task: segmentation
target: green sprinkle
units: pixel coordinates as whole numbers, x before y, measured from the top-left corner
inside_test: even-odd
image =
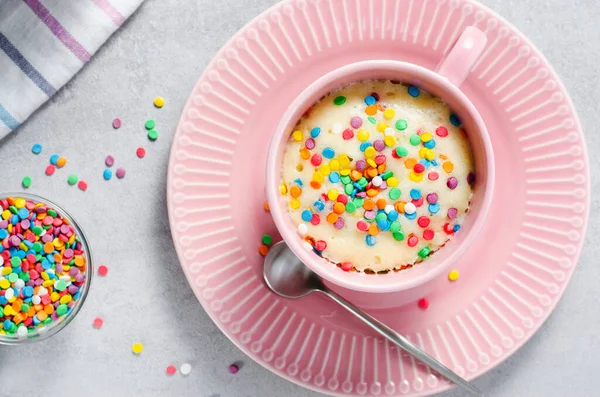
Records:
[[[401,130],[401,131],[406,129],[407,128],[407,124],[406,120],[400,119],[398,120],[397,120],[395,124],[396,128],[396,129]]]
[[[25,313],[27,313],[29,311],[30,307],[28,304],[24,303],[21,306],[21,311]]]
[[[0,318],[3,317],[4,317],[4,311],[3,307],[0,306]]]
[[[37,242],[33,244],[32,249],[36,252],[38,253],[41,252],[42,248],[42,244],[38,242]],[[34,229],[33,231],[36,235],[40,235],[43,231],[43,228],[37,226],[32,229]]]
[[[24,188],[29,188],[31,185],[32,181],[31,177],[27,176],[25,176],[22,180],[22,184]]]
[[[421,140],[420,136],[416,135],[412,135],[409,140],[410,140],[410,143],[414,146],[416,146],[420,144]]]
[[[365,177],[361,177],[361,178],[357,183],[362,187],[360,188],[365,188],[367,186],[368,182],[366,178]]]
[[[346,97],[344,96],[337,96],[334,100],[334,104],[338,106],[339,106],[343,105],[346,101]]]
[[[21,263],[22,261],[20,257],[15,256],[10,259],[10,264],[11,262],[12,267],[18,267]]]
[[[73,174],[68,177],[68,184],[71,185],[75,185],[77,183],[78,179],[79,178],[75,175]]]
[[[418,253],[418,255],[419,257],[424,259],[426,257],[431,253],[431,251],[429,247],[423,247]]]
[[[390,199],[395,200],[396,200],[400,197],[401,193],[401,191],[400,190],[396,188],[392,188],[391,190],[390,188],[389,195]]]
[[[17,214],[18,212],[17,208],[16,207],[11,205],[10,207],[9,205],[9,211],[13,214]]]
[[[376,121],[375,117],[370,116],[367,118],[370,123],[375,124],[377,123],[377,119]]]
[[[19,278],[20,278],[25,282],[29,281],[30,280],[30,276],[28,272],[22,272],[20,273],[19,274]]]
[[[273,238],[269,234],[265,234],[262,236],[262,240],[263,244],[268,245],[272,244],[273,242]]]
[[[356,207],[357,208],[358,208],[362,207],[364,203],[364,200],[365,199],[356,197],[352,201]]]
[[[382,213],[377,214],[375,218],[376,221],[385,220],[387,220],[387,214],[386,214],[382,212]]]
[[[152,130],[155,126],[155,121],[151,119],[148,119],[145,124],[145,128],[148,130]]]
[[[55,218],[56,217],[59,215],[53,210],[49,209],[47,212],[47,214]]]
[[[51,317],[50,316],[48,317],[43,321],[44,325],[48,325],[49,324],[53,322],[51,321],[53,321]]]
[[[354,186],[351,184],[346,184],[344,187],[344,192],[348,195],[352,194],[353,190],[354,190]]]
[[[158,136],[158,132],[156,130],[152,129],[149,131],[148,132],[148,138],[152,141],[153,141],[157,140]]]
[[[390,225],[390,230],[392,233],[396,233],[401,231],[401,224],[397,221],[392,221]]]
[[[384,180],[386,180],[393,176],[393,172],[392,171],[388,171],[386,172],[380,176]]]
[[[354,213],[356,210],[356,206],[353,201],[349,201],[346,205],[346,212],[350,213]]]
[[[64,291],[66,288],[67,287],[65,282],[64,280],[60,280],[56,282],[55,289],[59,291]]]
[[[12,273],[8,275],[7,278],[11,283],[15,283],[18,279],[18,274],[16,273]]]
[[[403,157],[408,155],[408,149],[404,146],[398,146],[396,149],[396,153],[399,157]]]
[[[393,237],[396,241],[403,241],[405,237],[404,233],[400,231],[397,231],[392,233]],[[420,256],[420,253],[419,254]]]
[[[351,178],[349,176],[345,175],[340,178],[341,182],[345,185],[347,185],[351,183]]]
[[[59,316],[62,316],[66,314],[68,310],[68,306],[64,304],[60,304],[57,308],[56,311]]]

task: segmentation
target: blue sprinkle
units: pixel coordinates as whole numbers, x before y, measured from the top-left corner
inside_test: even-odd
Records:
[[[312,213],[308,210],[304,210],[301,215],[302,220],[306,222],[309,222],[312,218]]]
[[[361,142],[360,149],[363,152],[369,147],[373,145],[369,142],[363,142],[362,144]]]
[[[412,86],[412,85],[408,87],[408,93],[413,97],[418,97],[420,93],[420,91],[416,86]]]
[[[353,182],[353,186],[358,190],[356,191],[362,191],[363,189],[361,185],[356,182],[354,184]]]
[[[103,176],[105,180],[110,180],[112,176],[112,170],[108,169],[105,169],[104,173],[103,171]]]
[[[20,222],[21,219],[20,219],[18,215],[12,215],[11,219],[11,223],[14,225],[15,225]]]
[[[438,213],[440,209],[440,205],[437,203],[433,204],[429,204],[429,209],[430,213],[434,214]]]
[[[376,238],[375,237],[371,235],[367,235],[366,238],[366,242],[368,246],[374,246],[376,242]]]
[[[32,153],[37,154],[41,153],[42,151],[42,145],[37,143],[33,145],[32,149]]]
[[[22,220],[27,218],[29,215],[29,211],[25,208],[23,208],[18,211],[18,215]]]
[[[324,157],[330,159],[334,157],[335,155],[335,151],[332,149],[328,147],[324,148],[326,149],[323,149],[322,153]]]
[[[385,219],[380,219],[382,220],[377,221],[378,228],[382,231],[386,231],[389,230],[390,226],[390,222],[389,221]]]
[[[301,187],[303,186],[303,183],[301,179],[300,178],[296,178],[298,179],[294,180],[294,184],[295,183]]]
[[[339,182],[340,180],[340,174],[337,172],[332,172],[329,174],[329,178],[330,182],[335,183]]]
[[[415,219],[417,215],[415,211],[414,213],[410,214],[405,214],[406,218],[410,220],[414,220]]]
[[[26,297],[30,297],[32,296],[34,291],[32,286],[25,286],[22,290],[24,296]]]
[[[57,165],[57,161],[59,157],[59,155],[57,154],[53,154],[50,158],[50,163],[53,165]]]
[[[351,194],[352,199],[353,198],[357,195],[355,194],[359,191],[355,188],[354,188]]]
[[[425,148],[431,149],[435,148],[436,145],[435,140],[431,139],[431,140],[426,142],[423,144]]]
[[[392,210],[388,215],[388,220],[392,221],[396,221],[398,219],[399,215],[399,214],[396,210]]]
[[[433,166],[438,166],[438,164],[436,160],[432,160],[431,163]]]
[[[5,320],[3,323],[3,326],[4,330],[7,330],[11,328],[13,324],[13,322],[9,320]]]
[[[42,264],[42,268],[45,269],[49,269],[51,266],[50,262],[46,259],[44,259],[41,264]]]
[[[455,126],[458,127],[461,125],[461,121],[460,120],[456,114],[452,113],[449,118],[450,122]]]
[[[0,229],[0,239],[3,239],[7,237],[8,235],[8,233],[6,229]]]
[[[364,101],[367,106],[375,105],[376,101],[375,97],[371,96],[373,95],[368,95],[370,96],[365,97]]]
[[[4,296],[3,294],[1,297],[0,295],[0,304],[5,305],[9,302],[8,301]]]
[[[321,131],[322,130],[318,127],[316,127],[312,129],[310,133],[311,137],[314,138],[318,137]]]
[[[426,159],[422,159],[421,158],[420,163],[424,165],[426,169],[430,167],[432,163],[428,160]]]
[[[458,232],[460,229],[461,228],[460,225],[456,224],[455,226],[454,224],[453,230],[454,232]]]
[[[421,191],[418,189],[411,189],[410,194],[411,198],[415,200],[418,200],[421,196]]]
[[[313,205],[318,211],[322,211],[325,207],[325,205],[321,200],[317,200]]]

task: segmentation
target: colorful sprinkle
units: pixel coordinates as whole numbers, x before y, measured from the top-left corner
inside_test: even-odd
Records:
[[[32,153],[38,155],[36,154],[40,154],[42,151],[42,145],[37,143],[32,146]]]
[[[112,170],[108,169],[105,169],[103,173],[103,178],[106,180],[110,180],[112,177]]]
[[[420,90],[415,86],[409,86],[408,89],[408,93],[413,97],[418,97],[420,93]]]
[[[148,130],[152,130],[155,126],[156,124],[154,120],[150,119],[145,122],[145,128]]]
[[[60,168],[64,167],[66,165],[67,161],[67,159],[63,157],[59,157],[56,162],[56,165]]]
[[[102,318],[98,317],[96,317],[93,321],[92,325],[93,325],[94,328],[99,329],[102,327],[104,322]]]
[[[69,185],[75,185],[77,183],[78,179],[77,175],[71,174],[68,178],[67,180]]]
[[[122,122],[119,118],[115,118],[112,123],[113,128],[115,129],[119,129],[121,127],[122,123]]]
[[[192,368],[190,364],[189,363],[185,363],[181,365],[180,370],[181,374],[185,376],[189,375],[191,371]]]
[[[57,154],[53,154],[52,156],[51,154],[50,160],[49,160],[51,164],[56,166],[57,164],[57,162],[60,156]]]
[[[88,183],[82,180],[78,182],[78,188],[83,191],[86,191],[88,187]]]
[[[123,168],[118,168],[116,172],[116,174],[117,178],[122,179],[124,178],[126,174],[126,170]]]
[[[459,127],[461,126],[461,122],[457,115],[453,113],[453,114],[450,115],[449,120],[453,126]]]
[[[102,276],[106,276],[108,272],[108,267],[105,265],[100,265],[98,268],[98,275]]]
[[[448,279],[451,281],[455,281],[459,278],[459,274],[458,270],[452,269],[448,274]]]
[[[50,176],[54,174],[56,170],[56,167],[53,165],[49,165],[46,167],[45,174],[48,176]]]
[[[139,159],[144,158],[146,154],[146,150],[142,147],[140,147],[136,150],[136,154]]]
[[[149,140],[154,141],[156,141],[158,137],[158,132],[156,130],[152,129],[148,131],[148,136]]]
[[[141,353],[143,350],[143,344],[139,343],[134,343],[132,347],[132,352],[137,355],[141,354]]]
[[[105,164],[107,167],[111,167],[114,163],[115,161],[113,156],[109,155],[105,158]]]
[[[427,309],[429,305],[429,301],[425,298],[421,298],[418,302],[418,304],[419,308],[423,309]]]
[[[29,188],[31,186],[32,182],[32,181],[31,177],[27,176],[25,176],[22,180],[22,186],[25,188]]]
[[[167,375],[171,376],[175,374],[177,372],[177,368],[173,365],[169,365],[168,367],[167,365],[166,371]]]
[[[273,239],[271,235],[267,234],[264,234],[261,239],[261,240],[263,243],[263,244],[267,245],[267,246],[272,244],[273,243]]]
[[[338,96],[334,98],[334,104],[338,106],[339,106],[343,105],[346,101],[346,97],[344,96]]]
[[[260,255],[265,256],[268,254],[269,250],[269,248],[265,245],[260,245],[259,247],[259,251]]]
[[[161,96],[157,96],[154,100],[153,103],[156,108],[161,108],[163,107],[165,103],[165,99]]]
[[[229,367],[229,373],[233,374],[237,374],[239,372],[239,368],[238,365],[234,364],[231,364]]]

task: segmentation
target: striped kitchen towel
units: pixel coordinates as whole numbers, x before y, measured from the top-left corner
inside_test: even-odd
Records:
[[[143,0],[0,0],[0,140],[22,123],[41,105],[46,101],[89,61],[96,51],[105,41],[136,9]]]

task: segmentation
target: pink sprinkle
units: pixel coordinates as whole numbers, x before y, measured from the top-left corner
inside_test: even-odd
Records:
[[[120,128],[122,123],[120,119],[119,118],[115,118],[112,123],[112,125],[114,129],[118,129]]]
[[[342,263],[341,267],[343,271],[348,271],[352,270],[353,266],[351,262],[346,262]]]
[[[356,116],[351,119],[350,124],[352,127],[356,129],[362,126],[362,120],[360,117]]]
[[[78,182],[78,186],[80,190],[85,191],[87,190],[88,186],[88,184],[84,181],[82,180]]]
[[[239,367],[235,364],[231,364],[229,368],[229,372],[232,374],[234,374],[238,373],[239,369]]]
[[[447,184],[448,188],[452,189],[453,191],[458,185],[458,181],[455,177],[451,177],[447,180]]]
[[[313,138],[309,138],[305,143],[306,148],[310,150],[314,149],[315,145],[315,142]]]
[[[170,365],[166,368],[166,373],[171,376],[175,374],[177,370],[176,366]]]
[[[354,133],[351,129],[347,129],[345,130],[344,130],[342,135],[344,140],[349,140],[353,138],[354,137]]]
[[[441,137],[445,137],[448,136],[448,131],[445,127],[441,126],[436,129],[436,134]]]
[[[438,199],[438,194],[434,192],[433,193],[429,193],[426,198],[428,203],[433,204],[437,203]]]
[[[344,226],[344,221],[342,217],[338,218],[336,222],[334,223],[334,227],[337,229],[342,229]]]
[[[449,219],[453,219],[457,217],[458,212],[457,208],[452,207],[450,208],[449,208],[447,212],[447,216]]]
[[[103,325],[103,319],[99,317],[98,317],[94,319],[93,323],[93,327],[97,329],[100,329]]]
[[[107,266],[103,265],[100,265],[98,269],[98,274],[101,276],[106,276],[108,272],[108,270]]]
[[[362,231],[367,231],[369,226],[367,223],[367,222],[361,220],[357,222],[357,228]]]
[[[124,168],[119,168],[118,170],[117,168],[116,174],[117,178],[121,179],[125,177],[126,171]]]
[[[146,154],[146,152],[144,148],[143,147],[139,147],[136,151],[136,154],[138,158],[144,158]]]
[[[366,168],[366,161],[362,159],[356,162],[356,169],[359,171],[364,171]]]
[[[105,160],[105,162],[106,166],[111,167],[114,163],[114,157],[110,155],[108,155]]]
[[[434,181],[438,179],[439,178],[439,174],[437,172],[433,171],[428,173],[428,179]]]

